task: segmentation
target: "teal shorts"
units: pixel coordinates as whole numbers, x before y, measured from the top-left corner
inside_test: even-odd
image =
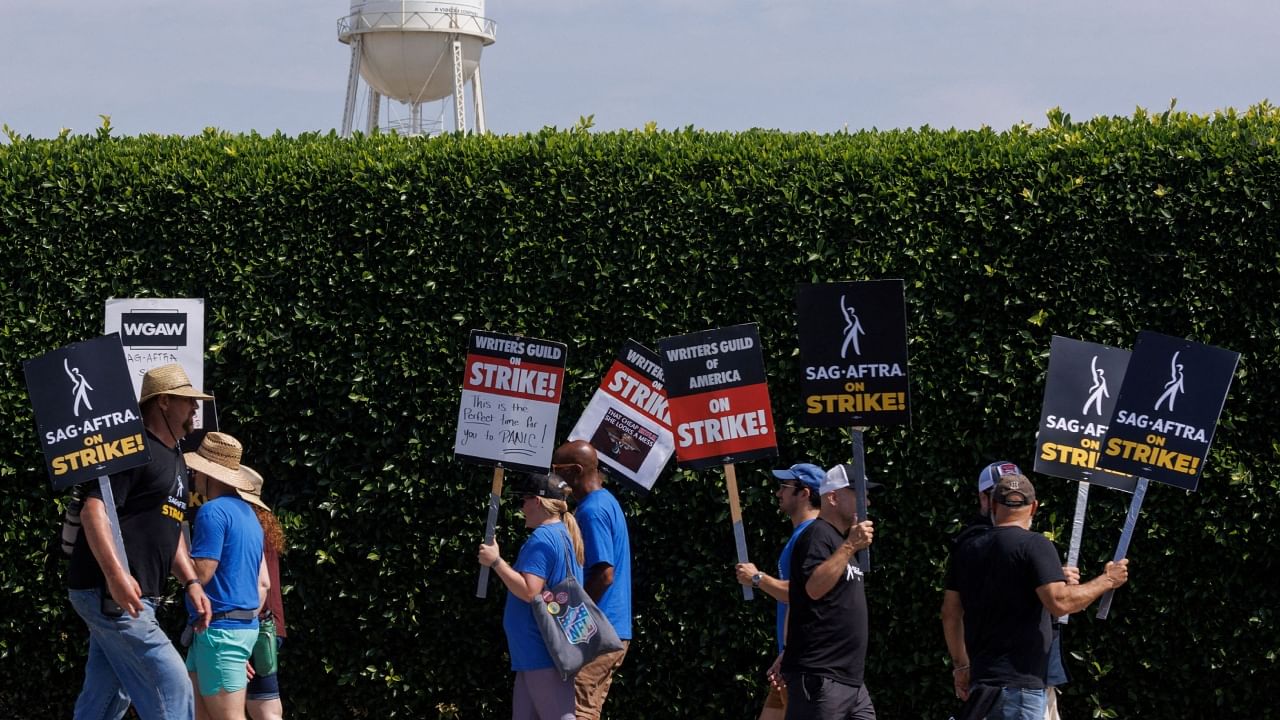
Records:
[[[215,695],[220,691],[235,692],[245,689],[248,681],[246,666],[258,637],[258,628],[245,629],[210,628],[202,632],[194,633],[186,661],[187,670],[195,674],[199,693],[203,696]]]

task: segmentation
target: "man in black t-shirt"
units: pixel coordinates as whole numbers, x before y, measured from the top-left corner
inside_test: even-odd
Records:
[[[1042,720],[1045,709],[1045,688],[1051,638],[1050,615],[1064,615],[1080,611],[1108,590],[1127,582],[1127,560],[1108,563],[1103,574],[1085,584],[1069,584],[1052,542],[1029,529],[1038,504],[1032,483],[1022,474],[1005,474],[1000,477],[992,492],[993,528],[962,540],[953,553],[947,575],[942,614],[945,638],[955,666],[954,681],[957,697],[965,700],[980,686],[993,704],[981,715],[991,719]]]
[[[187,510],[188,491],[185,467],[178,458],[178,439],[190,431],[198,399],[213,399],[194,388],[179,364],[170,364],[145,373],[139,402],[151,462],[109,478],[127,560],[127,568],[117,553],[102,494],[96,482],[88,485],[81,515],[82,531],[72,552],[68,573],[69,599],[91,632],[84,684],[75,706],[74,718],[121,718],[132,704],[143,720],[193,717],[194,694],[185,664],[156,620],[155,609],[171,572],[182,583],[201,620],[199,628],[207,627],[211,612],[180,529]]]
[[[819,489],[821,505],[818,516],[797,540],[792,552],[786,643],[780,659],[780,671],[788,690],[787,720],[834,719],[874,720],[876,714],[863,680],[868,630],[867,609],[862,572],[854,558],[856,552],[872,545],[873,525],[870,521],[856,522],[856,495],[842,466],[837,466],[827,473]]]

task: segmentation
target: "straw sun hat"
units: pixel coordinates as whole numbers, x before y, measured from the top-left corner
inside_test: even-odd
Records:
[[[213,479],[235,489],[240,497],[250,503],[268,509],[259,497],[262,477],[250,469],[239,465],[243,450],[240,442],[230,435],[218,432],[208,432],[197,451],[184,453],[184,458],[189,468],[203,473]]]
[[[271,510],[261,499],[261,492],[264,481],[263,477],[257,471],[250,467],[245,465],[241,465],[240,470],[250,481],[254,489],[247,491],[236,490],[240,496],[248,502],[269,511]]]
[[[139,404],[155,396],[163,394],[174,395],[193,398],[199,400],[213,400],[213,396],[201,392],[194,387],[181,365],[177,363],[172,363],[153,368],[145,373],[140,391]]]

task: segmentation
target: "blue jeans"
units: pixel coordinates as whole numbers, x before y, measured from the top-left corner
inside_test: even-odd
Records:
[[[1046,692],[1043,688],[1039,689],[1029,689],[1010,687],[1004,687],[1001,692],[1001,696],[986,716],[986,720],[1043,720],[1046,702]]]
[[[123,716],[131,703],[143,720],[188,720],[194,716],[194,698],[191,682],[182,659],[156,620],[154,599],[144,598],[142,611],[137,618],[124,614],[118,618],[103,614],[101,606],[102,592],[98,590],[69,590],[72,606],[88,626],[90,637],[84,684],[75,706],[74,720],[117,720]]]

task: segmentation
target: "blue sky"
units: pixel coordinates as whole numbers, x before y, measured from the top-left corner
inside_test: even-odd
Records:
[[[771,3],[753,0],[488,0],[485,14],[498,22],[498,40],[482,57],[489,130],[509,134],[573,125],[580,116],[594,115],[596,129],[637,128],[652,120],[661,128],[739,130],[755,127],[824,132],[875,127],[1007,127],[1022,121],[1042,126],[1047,109],[1058,105],[1075,117],[1131,114],[1136,105],[1161,110],[1176,96],[1179,109],[1202,113],[1275,99],[1280,65],[1280,2],[1256,0],[1057,0],[779,0]],[[109,114],[118,135],[149,132],[191,134],[211,125],[234,132],[325,131],[340,125],[350,51],[336,40],[336,20],[348,12],[349,3],[317,0],[117,0],[111,4],[41,0],[5,7],[6,40],[0,48],[0,120],[24,135],[53,136],[63,127],[89,133]]]

